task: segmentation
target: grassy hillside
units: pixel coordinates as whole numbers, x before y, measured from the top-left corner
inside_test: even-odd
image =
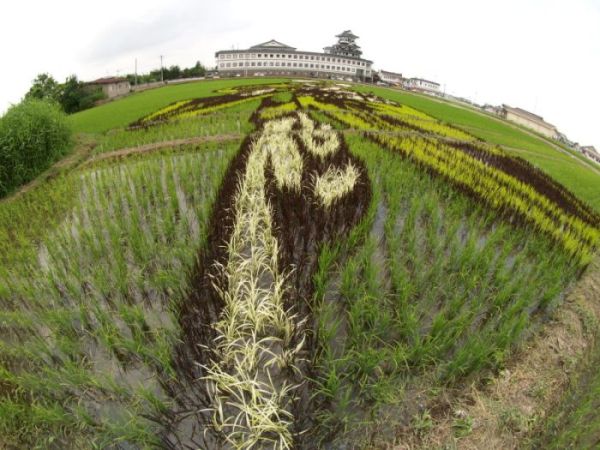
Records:
[[[504,146],[511,153],[521,157],[539,167],[600,211],[600,169],[592,162],[584,162],[575,156],[561,152],[552,147],[545,139],[532,135],[515,125],[466,108],[451,104],[447,102],[405,92],[377,87],[357,86],[354,88],[360,92],[373,92],[382,97],[397,101],[420,110],[440,120],[457,125],[478,137],[488,142]],[[590,166],[598,168],[593,170]]]
[[[212,80],[181,84],[171,85],[161,88],[135,93],[117,101],[107,103],[97,107],[77,113],[71,116],[71,122],[75,132],[95,133],[125,126],[141,117],[176,101],[218,95],[218,90],[234,86],[253,85],[277,83],[284,80],[272,79],[246,79],[240,80],[231,79],[227,80]]]
[[[25,193],[0,202],[0,447],[35,448],[273,448],[382,448],[400,442],[403,430],[425,433],[435,412],[449,407],[446,393],[456,392],[502,368],[514,350],[539,328],[594,256],[600,243],[600,218],[594,210],[542,171],[461,127],[441,121],[417,106],[364,96],[331,84],[276,83],[268,89],[245,80],[228,80],[169,87],[136,95],[72,117],[79,130],[89,132],[99,145]]]

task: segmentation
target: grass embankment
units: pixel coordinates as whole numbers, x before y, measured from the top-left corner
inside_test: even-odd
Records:
[[[360,92],[372,92],[384,98],[390,99],[415,108],[443,121],[457,125],[476,136],[489,142],[504,146],[508,151],[525,159],[540,168],[593,206],[596,210],[600,212],[600,174],[589,167],[592,163],[586,163],[572,155],[568,155],[554,148],[544,139],[533,135],[507,122],[470,110],[466,107],[454,106],[447,102],[433,99],[424,96],[389,89],[366,86],[356,86],[353,88]]]
[[[543,443],[538,448],[559,450],[570,449],[592,449],[600,447],[600,376],[597,369],[600,362],[600,355],[596,355],[595,359],[580,378],[563,405],[561,410],[552,417],[547,427],[547,435],[542,439]]]

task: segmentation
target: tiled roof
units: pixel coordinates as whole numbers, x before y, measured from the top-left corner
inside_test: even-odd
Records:
[[[103,77],[105,78],[100,78],[96,80],[90,82],[87,84],[113,84],[117,83],[126,82],[127,80],[126,78],[118,77]]]

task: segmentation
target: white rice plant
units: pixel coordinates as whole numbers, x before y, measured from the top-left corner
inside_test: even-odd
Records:
[[[330,168],[322,175],[315,177],[314,186],[315,193],[320,199],[322,203],[325,207],[329,207],[338,199],[344,195],[352,191],[359,176],[359,171],[355,166],[350,163],[344,169],[338,168]]]
[[[324,124],[319,128],[316,129],[313,121],[304,113],[299,113],[298,116],[299,116],[302,129],[300,133],[300,137],[307,148],[312,154],[323,159],[328,156],[332,155],[338,151],[340,146],[339,138],[329,124]],[[319,138],[324,142],[320,143],[315,141],[314,136]]]
[[[281,372],[284,367],[293,366],[296,355],[301,350],[302,344],[292,348],[291,341],[295,331],[295,317],[285,309],[284,300],[286,275],[278,268],[278,243],[274,235],[270,209],[265,192],[265,169],[269,156],[273,164],[277,184],[299,190],[302,171],[302,159],[290,134],[295,119],[287,118],[267,123],[261,135],[254,143],[235,198],[235,224],[228,246],[228,261],[220,269],[224,281],[222,286],[215,286],[225,303],[220,319],[215,326],[217,334],[215,345],[216,359],[207,370],[206,379],[213,393],[213,423],[216,430],[220,431],[230,445],[238,449],[247,449],[257,445],[283,449],[290,448],[293,442],[290,426],[294,422],[290,407],[295,386],[290,386]]]

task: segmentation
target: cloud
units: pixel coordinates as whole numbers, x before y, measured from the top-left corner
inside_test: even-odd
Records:
[[[226,20],[232,18],[228,13],[232,8],[232,0],[221,0],[217,5],[210,2],[200,2],[189,0],[178,0],[157,11],[135,19],[127,18],[120,18],[101,31],[79,57],[83,62],[96,63],[108,61],[129,54],[158,46],[165,47],[173,41],[188,37],[191,45],[195,44],[192,38],[195,35],[205,35],[226,32],[243,28],[245,24],[238,20]]]

